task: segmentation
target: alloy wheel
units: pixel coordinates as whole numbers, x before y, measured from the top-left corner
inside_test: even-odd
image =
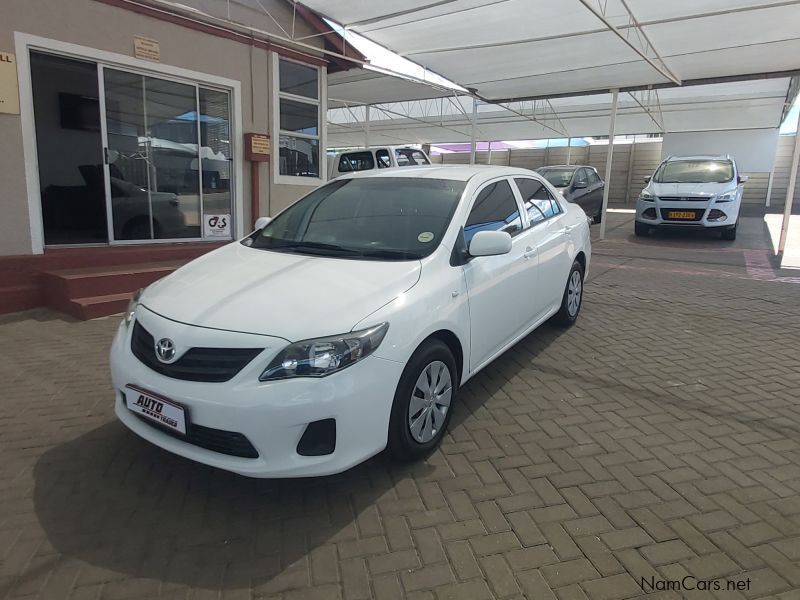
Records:
[[[567,300],[567,308],[570,316],[574,317],[577,313],[580,307],[582,291],[582,280],[580,272],[578,270],[574,270],[571,275],[568,283]]]

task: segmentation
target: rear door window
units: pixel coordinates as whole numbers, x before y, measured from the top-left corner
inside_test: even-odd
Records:
[[[528,178],[515,178],[515,182],[519,190],[523,200],[523,204],[527,213],[530,224],[533,225],[557,214],[561,211],[560,206],[543,183],[537,180]]]
[[[424,153],[419,150],[406,148],[398,148],[394,150],[398,166],[404,166],[425,165],[430,164]]]
[[[488,185],[481,190],[476,199],[464,228],[465,241],[469,244],[473,236],[480,231],[506,231],[513,236],[522,229],[522,222],[516,199],[508,180],[503,179]]]
[[[377,165],[379,169],[391,167],[391,160],[389,152],[387,149],[380,149],[376,151]]]

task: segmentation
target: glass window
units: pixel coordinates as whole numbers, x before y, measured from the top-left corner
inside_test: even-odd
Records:
[[[374,162],[372,153],[368,151],[356,152],[345,154],[340,157],[338,168],[339,172],[347,172],[369,170],[374,168]]]
[[[290,136],[281,134],[279,141],[279,164],[280,174],[302,177],[319,177],[319,139]]]
[[[319,69],[314,67],[279,58],[278,63],[279,94],[278,111],[278,127],[280,131],[278,148],[278,170],[280,175],[316,178],[320,177],[320,109],[319,94]]]
[[[466,184],[462,181],[434,179],[382,177],[337,180],[315,190],[282,212],[260,232],[243,242],[254,248],[276,251],[347,258],[385,260],[408,260],[421,258],[430,254],[439,244],[448,226]]]
[[[586,169],[588,176],[589,185],[595,185],[601,182],[601,181],[598,175],[594,169]]]
[[[398,166],[402,166],[425,165],[430,164],[421,150],[404,148],[395,149],[395,154]]]
[[[508,180],[501,180],[483,188],[476,199],[464,228],[465,240],[468,245],[475,233],[481,231],[506,231],[513,235],[522,229],[522,223],[515,197]]]
[[[389,153],[387,149],[380,149],[376,151],[376,156],[378,168],[386,168],[391,167],[391,161]]]
[[[318,99],[319,95],[318,87],[318,82],[319,72],[317,68],[301,64],[288,60],[280,59],[279,72],[279,78],[280,92],[282,92],[314,99]]]
[[[589,184],[588,177],[588,169],[582,168],[578,169],[575,177],[575,183],[582,183],[587,185]]]
[[[575,172],[575,168],[548,168],[538,170],[538,173],[544,177],[550,184],[556,187],[565,187],[569,186]]]
[[[207,89],[200,87],[199,92],[201,148],[202,178],[202,202],[204,223],[214,216],[218,217],[217,221],[207,221],[217,225],[204,228],[204,235],[222,236],[226,229],[225,219],[229,222],[232,212],[231,166],[232,160],[230,114],[230,96],[228,92]],[[233,231],[231,227],[227,227],[228,232]]]
[[[519,188],[530,223],[534,224],[561,212],[560,206],[552,196],[546,186],[537,180],[528,178],[516,178],[515,182]]]
[[[318,135],[318,116],[319,110],[317,105],[285,99],[280,99],[280,130],[316,136]]]
[[[674,160],[663,163],[657,170],[653,178],[655,182],[662,183],[721,183],[731,181],[734,175],[733,163],[728,160],[718,160],[700,159],[698,160]]]

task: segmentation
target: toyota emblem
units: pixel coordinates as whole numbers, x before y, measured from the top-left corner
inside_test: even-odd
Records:
[[[176,350],[174,342],[168,338],[161,338],[156,345],[156,353],[159,360],[164,363],[169,363],[175,358]]]

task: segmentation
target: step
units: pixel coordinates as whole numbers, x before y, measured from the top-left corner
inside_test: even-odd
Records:
[[[111,315],[124,312],[132,296],[133,292],[127,292],[125,293],[110,294],[97,296],[77,298],[69,300],[58,309],[81,320],[87,320]]]
[[[100,296],[119,293],[131,293],[169,274],[181,266],[184,262],[169,262],[126,265],[115,267],[95,267],[47,271],[41,274],[41,282],[46,300],[64,298],[79,298]]]
[[[42,301],[42,293],[40,287],[35,284],[24,284],[20,285],[0,286],[0,314],[3,314],[25,310],[41,305]]]

